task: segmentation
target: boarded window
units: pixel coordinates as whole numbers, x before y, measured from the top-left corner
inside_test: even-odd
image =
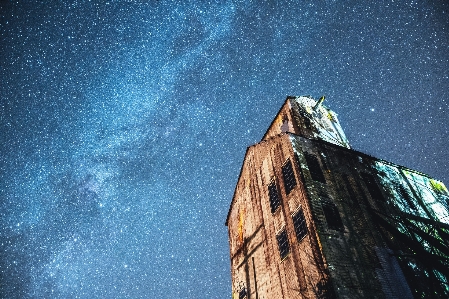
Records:
[[[326,198],[321,198],[320,200],[323,211],[328,225],[328,228],[336,230],[343,230],[343,224],[338,210],[336,206],[330,199]]]
[[[366,173],[361,173],[361,176],[365,184],[366,185],[371,196],[374,200],[379,200],[384,201],[384,198],[382,192],[376,182],[373,176],[373,175]]]
[[[292,217],[295,230],[298,242],[300,241],[306,236],[308,231],[304,215],[302,209],[299,209]]]
[[[289,194],[297,184],[295,176],[293,171],[293,167],[291,162],[289,158],[286,163],[282,166],[282,172],[284,181],[284,185],[286,192],[286,194]]]
[[[287,233],[285,229],[285,228],[276,236],[277,240],[279,249],[281,259],[283,259],[288,255],[289,251],[289,245]]]
[[[314,181],[319,181],[317,182],[326,183],[325,178],[317,158],[316,156],[305,152],[304,154],[311,176]]]
[[[271,212],[273,213],[277,210],[280,205],[280,200],[278,190],[276,184],[276,183],[273,179],[268,186],[269,198],[270,202]]]

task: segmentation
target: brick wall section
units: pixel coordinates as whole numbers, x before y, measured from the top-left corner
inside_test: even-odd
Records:
[[[291,139],[301,165],[304,183],[311,205],[318,233],[329,270],[331,280],[337,297],[342,298],[412,298],[411,294],[402,272],[397,263],[394,269],[397,273],[397,278],[391,277],[391,271],[383,272],[379,269],[386,269],[386,264],[382,265],[379,259],[378,251],[385,252],[387,245],[370,212],[373,208],[380,209],[386,208],[371,197],[360,177],[360,173],[373,173],[372,162],[376,159],[363,155],[364,159],[356,152],[331,145],[324,142],[319,142],[292,135]],[[330,228],[320,200],[324,197],[330,199],[335,205],[343,225],[341,230]],[[325,184],[313,180],[304,157],[305,152],[315,155],[319,161],[325,177]],[[401,291],[402,297],[395,296],[395,291],[385,287],[392,283],[401,283],[394,288]],[[378,273],[384,273],[383,280]]]
[[[233,292],[238,292],[244,287],[248,293],[248,298],[325,298],[323,294],[340,298],[386,298],[375,269],[381,268],[375,249],[386,247],[366,212],[369,199],[362,185],[357,182],[357,174],[354,169],[363,169],[357,157],[346,152],[335,154],[335,145],[328,149],[323,145],[304,138],[287,134],[280,134],[253,146],[248,149],[227,220],[229,235]],[[334,202],[342,220],[343,230],[329,229],[321,202],[323,196]],[[315,155],[324,171],[326,182],[321,183],[313,181],[304,156],[304,152]],[[297,241],[292,215],[298,208],[302,209],[308,230],[307,236],[303,240]],[[294,174],[297,184],[289,194],[286,193],[282,171],[282,167],[288,158],[293,164]],[[280,195],[281,206],[272,214],[267,186],[274,180]],[[287,233],[290,251],[286,258],[282,260],[280,254],[276,236],[284,227]]]
[[[318,243],[316,231],[305,189],[302,183],[288,134],[283,134],[264,141],[249,148],[244,163],[230,210],[227,223],[229,230],[233,292],[239,291],[242,286],[246,286],[250,298],[316,298],[316,286],[318,282],[326,281],[327,277],[322,255]],[[293,225],[292,214],[302,208],[308,229],[308,233],[304,239],[298,242]],[[288,158],[293,164],[294,175],[297,182],[295,187],[287,196],[284,185],[282,171],[282,166]],[[290,251],[286,258],[281,260],[276,236],[282,228],[286,229],[290,247]],[[281,205],[273,214],[271,211],[268,190],[268,186],[273,179],[276,184],[280,195]]]

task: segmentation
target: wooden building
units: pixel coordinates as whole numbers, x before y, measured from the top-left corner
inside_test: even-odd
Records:
[[[449,298],[449,194],[443,183],[422,173],[352,150],[338,121],[337,115],[322,104],[324,97],[317,101],[309,97],[288,97],[260,143],[248,147],[226,221],[229,236],[233,298],[277,299],[284,298]]]

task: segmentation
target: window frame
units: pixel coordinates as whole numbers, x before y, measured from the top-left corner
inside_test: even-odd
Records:
[[[307,222],[305,218],[304,212],[301,206],[291,215],[292,217],[293,224],[295,231],[295,233],[298,243],[302,241],[307,235],[308,233],[308,229]],[[300,224],[298,226],[298,221],[296,220],[300,220]],[[297,218],[297,217],[299,213],[300,219]],[[300,229],[302,230],[298,232],[299,228]]]
[[[267,187],[268,191],[268,195],[269,199],[271,212],[272,214],[276,213],[281,205],[281,198],[279,190],[277,186],[276,180],[275,177],[273,177]]]
[[[281,228],[276,235],[277,245],[278,243],[278,248],[281,260],[282,261],[286,259],[290,253],[290,246],[288,238],[288,234],[285,226]],[[281,243],[282,241],[282,245]]]
[[[374,201],[377,202],[381,202],[385,203],[386,199],[382,191],[383,191],[381,187],[379,185],[377,181],[375,176],[371,173],[365,172],[360,172],[360,176],[367,189],[369,194]]]
[[[285,191],[287,195],[298,185],[294,170],[292,161],[289,157],[283,164],[281,168],[281,169],[283,180]]]
[[[246,287],[243,287],[239,292],[239,299],[242,299],[247,298],[247,294]]]
[[[337,206],[332,199],[331,199],[327,197],[320,197],[320,203],[326,220],[327,226],[330,229],[338,231],[344,231],[344,225],[339,211]]]
[[[325,184],[326,183],[326,179],[323,170],[322,166],[320,164],[319,158],[314,154],[308,152],[304,152],[303,155],[306,162],[307,167],[310,173],[311,177],[313,181],[318,182]]]

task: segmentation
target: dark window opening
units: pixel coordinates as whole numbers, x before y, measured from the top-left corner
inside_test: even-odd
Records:
[[[289,194],[297,184],[293,169],[292,163],[289,158],[286,163],[282,166],[282,172],[284,181],[285,191],[286,189],[286,194]]]
[[[304,154],[311,176],[314,181],[317,181],[322,183],[326,183],[325,178],[317,158],[316,156],[305,152]]]
[[[374,200],[380,200],[384,201],[384,198],[382,192],[376,182],[373,176],[373,175],[366,173],[361,173],[361,176],[366,185],[371,196]]]
[[[344,229],[342,221],[338,210],[335,204],[329,199],[325,198],[321,198],[321,204],[328,226],[328,228],[341,231]]]
[[[416,206],[413,201],[406,189],[401,185],[399,187],[399,191],[401,195],[401,196],[405,201],[407,204],[409,209],[412,210],[416,210]]]
[[[311,122],[307,113],[302,110],[302,108],[299,108],[300,116],[301,116],[300,118],[303,122],[303,127],[307,129],[310,129],[311,127]]]
[[[310,127],[311,129],[311,122],[309,118],[307,117],[306,117],[302,120],[304,120],[304,124],[305,128],[309,129]]]
[[[347,188],[349,195],[350,198],[353,203],[357,202],[357,197],[353,189],[349,179],[348,175],[344,174],[346,175],[343,175],[343,179]]]
[[[299,211],[292,216],[295,230],[298,242],[299,242],[306,236],[308,231],[304,215],[302,209],[299,210]]]
[[[273,213],[277,210],[280,205],[280,200],[278,190],[275,181],[273,180],[268,186],[269,196],[271,211],[271,213]]]
[[[351,183],[349,175],[343,174],[342,177],[346,186],[347,191],[349,195],[350,202],[353,207],[354,213],[359,213],[361,208],[360,206],[360,202],[358,196],[357,196]],[[355,190],[360,189],[359,187],[355,187],[357,188]]]
[[[247,294],[246,288],[244,287],[240,290],[239,295],[239,299],[246,298]]]
[[[288,255],[289,251],[289,245],[287,233],[285,229],[285,228],[276,236],[277,240],[279,249],[281,259],[283,259]]]

